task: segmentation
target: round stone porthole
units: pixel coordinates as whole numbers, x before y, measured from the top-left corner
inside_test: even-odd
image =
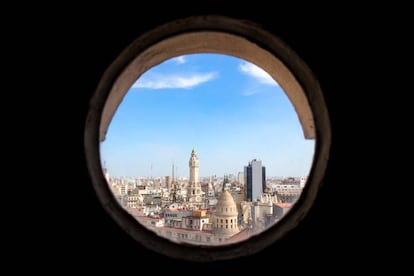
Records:
[[[148,248],[170,257],[195,261],[207,261],[229,259],[256,253],[279,239],[296,225],[311,207],[323,178],[328,158],[331,138],[329,119],[322,92],[318,82],[304,62],[281,40],[253,23],[219,16],[204,16],[187,18],[168,23],[143,34],[124,50],[105,72],[91,100],[85,128],[85,152],[92,183],[99,199],[105,209],[118,224],[136,240]],[[120,206],[110,189],[104,175],[99,152],[100,142],[104,140],[106,132],[114,114],[125,95],[134,82],[149,69],[170,58],[197,53],[215,53],[238,57],[255,64],[267,72],[283,89],[297,112],[305,139],[316,139],[313,163],[306,184],[297,202],[281,221],[259,234],[241,242],[216,246],[184,244],[172,242],[147,229]]]

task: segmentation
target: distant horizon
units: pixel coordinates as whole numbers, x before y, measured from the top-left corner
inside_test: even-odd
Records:
[[[170,174],[171,175],[153,176],[114,176],[110,174],[108,175],[112,178],[121,178],[146,179],[153,179],[164,178],[167,176],[173,176]],[[266,178],[277,178],[281,179],[294,177],[293,178],[309,177],[307,176],[309,175],[293,175],[279,176],[267,175],[266,173]],[[213,177],[213,176],[220,179],[220,178],[224,178],[224,177],[232,174],[226,174],[224,175],[215,175],[203,176],[199,176],[200,179]],[[187,179],[190,177],[186,176],[181,176],[177,177],[173,177],[176,179]],[[233,174],[237,179],[237,174]]]
[[[108,172],[110,177],[121,178],[163,178],[167,176],[173,176],[172,172],[173,166],[172,164],[170,168],[170,173],[165,175],[150,175],[146,176],[142,175],[127,175],[129,176],[117,175],[115,176],[110,174],[108,169]],[[238,173],[244,173],[244,167],[241,171],[226,173],[222,175],[215,174],[209,175],[199,175],[199,178],[208,178],[214,176],[218,178],[223,178],[226,176],[232,175],[236,177],[237,177]],[[266,178],[274,178],[301,177],[305,177],[308,175],[268,175],[267,172],[267,168],[262,161],[262,166],[266,167]],[[188,173],[184,175],[175,175],[177,174],[177,170],[175,170],[174,174],[174,178],[182,179],[189,178],[189,174],[190,170],[189,165],[187,168]],[[107,169],[105,164],[103,164],[103,169]],[[256,158],[257,162],[262,160]],[[253,160],[250,160],[245,166],[248,166],[248,163]],[[174,164],[174,168],[177,168],[176,164]],[[195,148],[196,152],[198,151]]]
[[[313,160],[315,141],[305,139],[297,114],[282,88],[265,71],[251,63],[234,57],[216,54],[191,54],[170,59],[146,71],[133,85],[128,91],[113,117],[108,129],[105,141],[100,144],[102,166],[106,167],[111,177],[163,177],[172,175],[172,163],[175,167],[175,177],[183,178],[189,175],[188,163],[192,149],[196,149],[200,162],[199,176],[203,177],[233,175],[237,176],[252,159],[261,160],[268,177],[299,177],[308,176]]]

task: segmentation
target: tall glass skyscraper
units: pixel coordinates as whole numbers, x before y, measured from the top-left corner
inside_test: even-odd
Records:
[[[253,159],[248,165],[244,167],[245,186],[246,200],[249,201],[256,201],[263,193],[265,189],[266,185],[266,177],[265,168],[260,160]]]

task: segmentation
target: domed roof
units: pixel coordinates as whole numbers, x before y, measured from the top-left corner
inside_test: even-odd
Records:
[[[238,211],[234,200],[231,194],[226,190],[222,192],[216,205],[214,215],[212,219],[213,225],[213,234],[225,237],[230,237],[234,235],[240,231],[237,224]]]
[[[216,205],[216,215],[222,216],[221,215],[227,216],[230,215],[236,215],[237,217],[237,207],[232,195],[226,189],[220,196]]]

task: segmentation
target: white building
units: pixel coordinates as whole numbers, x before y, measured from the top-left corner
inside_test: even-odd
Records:
[[[300,188],[302,188],[303,189],[306,184],[307,181],[307,177],[301,177],[300,180]]]

